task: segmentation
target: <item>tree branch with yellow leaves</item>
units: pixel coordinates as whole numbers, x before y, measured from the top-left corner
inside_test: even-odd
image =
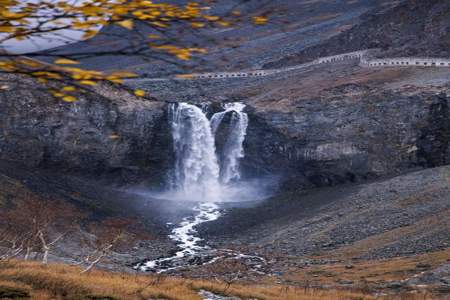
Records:
[[[194,32],[210,27],[228,27],[241,22],[245,19],[235,10],[228,15],[215,15],[210,12],[214,1],[205,0],[188,2],[183,5],[174,4],[173,1],[125,0],[32,0],[26,1],[0,0],[0,73],[23,74],[35,78],[42,83],[61,82],[61,88],[51,88],[53,95],[67,102],[76,101],[76,93],[89,88],[103,81],[121,85],[126,79],[138,76],[136,73],[124,70],[114,71],[89,70],[83,67],[79,60],[89,57],[96,57],[112,55],[136,55],[144,57],[148,60],[171,61],[175,60],[186,61],[207,52],[205,47],[188,45],[181,38],[186,31]],[[104,28],[112,27],[122,28],[130,32],[130,40],[121,47],[100,47],[93,51],[75,51],[71,53],[65,53],[49,51],[45,52],[46,63],[39,59],[43,54],[38,52],[16,53],[9,51],[6,45],[10,42],[31,41],[48,38],[59,39],[67,44],[72,42],[70,35],[75,32],[83,39],[92,39]],[[267,23],[267,16],[248,16],[248,22],[259,25]],[[138,25],[147,27],[152,33],[146,34],[137,29]],[[135,95],[141,97],[146,94],[141,90],[136,90]]]

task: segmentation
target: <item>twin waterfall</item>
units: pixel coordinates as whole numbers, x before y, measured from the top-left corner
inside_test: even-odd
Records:
[[[229,103],[224,105],[224,110],[215,114],[208,120],[207,113],[197,106],[185,103],[170,104],[169,111],[169,119],[171,123],[175,155],[175,165],[171,177],[171,189],[178,198],[203,202],[220,202],[225,200],[223,188],[240,179],[239,161],[244,155],[243,143],[245,139],[248,122],[248,116],[243,111],[246,105],[239,103]],[[217,154],[215,137],[226,114],[231,115],[226,140],[221,152]]]

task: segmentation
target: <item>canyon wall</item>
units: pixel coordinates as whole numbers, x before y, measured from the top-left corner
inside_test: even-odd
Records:
[[[323,186],[363,180],[396,174],[417,168],[438,166],[450,163],[449,137],[450,133],[448,98],[445,94],[425,93],[408,96],[390,91],[368,94],[362,101],[338,96],[333,99],[310,99],[283,110],[275,105],[273,110],[262,109],[257,103],[249,103],[246,110],[249,116],[248,132],[244,144],[246,155],[242,162],[244,176],[279,175],[288,186],[303,187]],[[173,161],[172,137],[167,119],[167,103],[138,99],[126,92],[104,87],[98,89],[101,94],[84,94],[74,103],[65,103],[54,99],[40,86],[30,80],[21,78],[20,82],[10,77],[5,84],[9,87],[0,91],[0,159],[17,162],[31,167],[44,168],[81,176],[91,177],[122,185],[142,183],[149,185],[163,186]],[[349,85],[337,89],[360,89],[361,87]],[[216,142],[220,146],[223,142],[219,135]]]

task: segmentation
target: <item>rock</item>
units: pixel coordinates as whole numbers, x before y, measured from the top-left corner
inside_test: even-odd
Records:
[[[241,300],[240,298],[236,297],[230,297],[218,295],[213,293],[209,291],[204,290],[200,290],[199,293],[200,296],[205,300]]]
[[[0,92],[0,159],[19,162],[30,167],[36,167],[100,179],[104,178],[120,184],[139,183],[143,181],[161,182],[170,160],[170,133],[166,119],[166,103],[152,101],[143,101],[124,91],[120,91],[111,86],[104,85],[97,87],[98,93],[87,93],[79,95],[76,103],[66,103],[56,99],[41,86],[29,78],[18,78],[12,75],[2,75],[2,80],[11,81],[11,90]]]
[[[420,263],[416,265],[416,267],[417,269],[426,270],[431,268],[431,265],[429,264],[424,263]]]
[[[346,264],[345,269],[352,269],[355,267],[352,265],[347,265]]]
[[[445,284],[450,285],[450,276],[446,276],[448,277],[444,277],[440,279],[441,282]]]
[[[340,284],[345,285],[350,285],[354,283],[354,281],[350,280],[339,279],[337,282]]]
[[[392,289],[401,289],[405,287],[405,283],[398,281],[393,281],[395,282],[390,282],[386,284],[386,287]]]

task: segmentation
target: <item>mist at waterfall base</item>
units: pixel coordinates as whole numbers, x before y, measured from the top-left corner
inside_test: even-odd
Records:
[[[181,201],[208,202],[216,203],[257,201],[269,197],[276,184],[274,177],[268,177],[244,180],[241,178],[240,161],[245,158],[244,144],[249,120],[245,111],[245,104],[235,102],[222,105],[222,111],[214,113],[208,118],[208,105],[204,104],[200,106],[186,103],[174,103],[169,105],[169,126],[171,126],[175,160],[172,168],[168,174],[168,187],[164,192],[150,193],[153,198]],[[226,130],[225,139],[221,149],[216,149],[216,136],[219,130]],[[229,123],[224,124],[225,120]]]

